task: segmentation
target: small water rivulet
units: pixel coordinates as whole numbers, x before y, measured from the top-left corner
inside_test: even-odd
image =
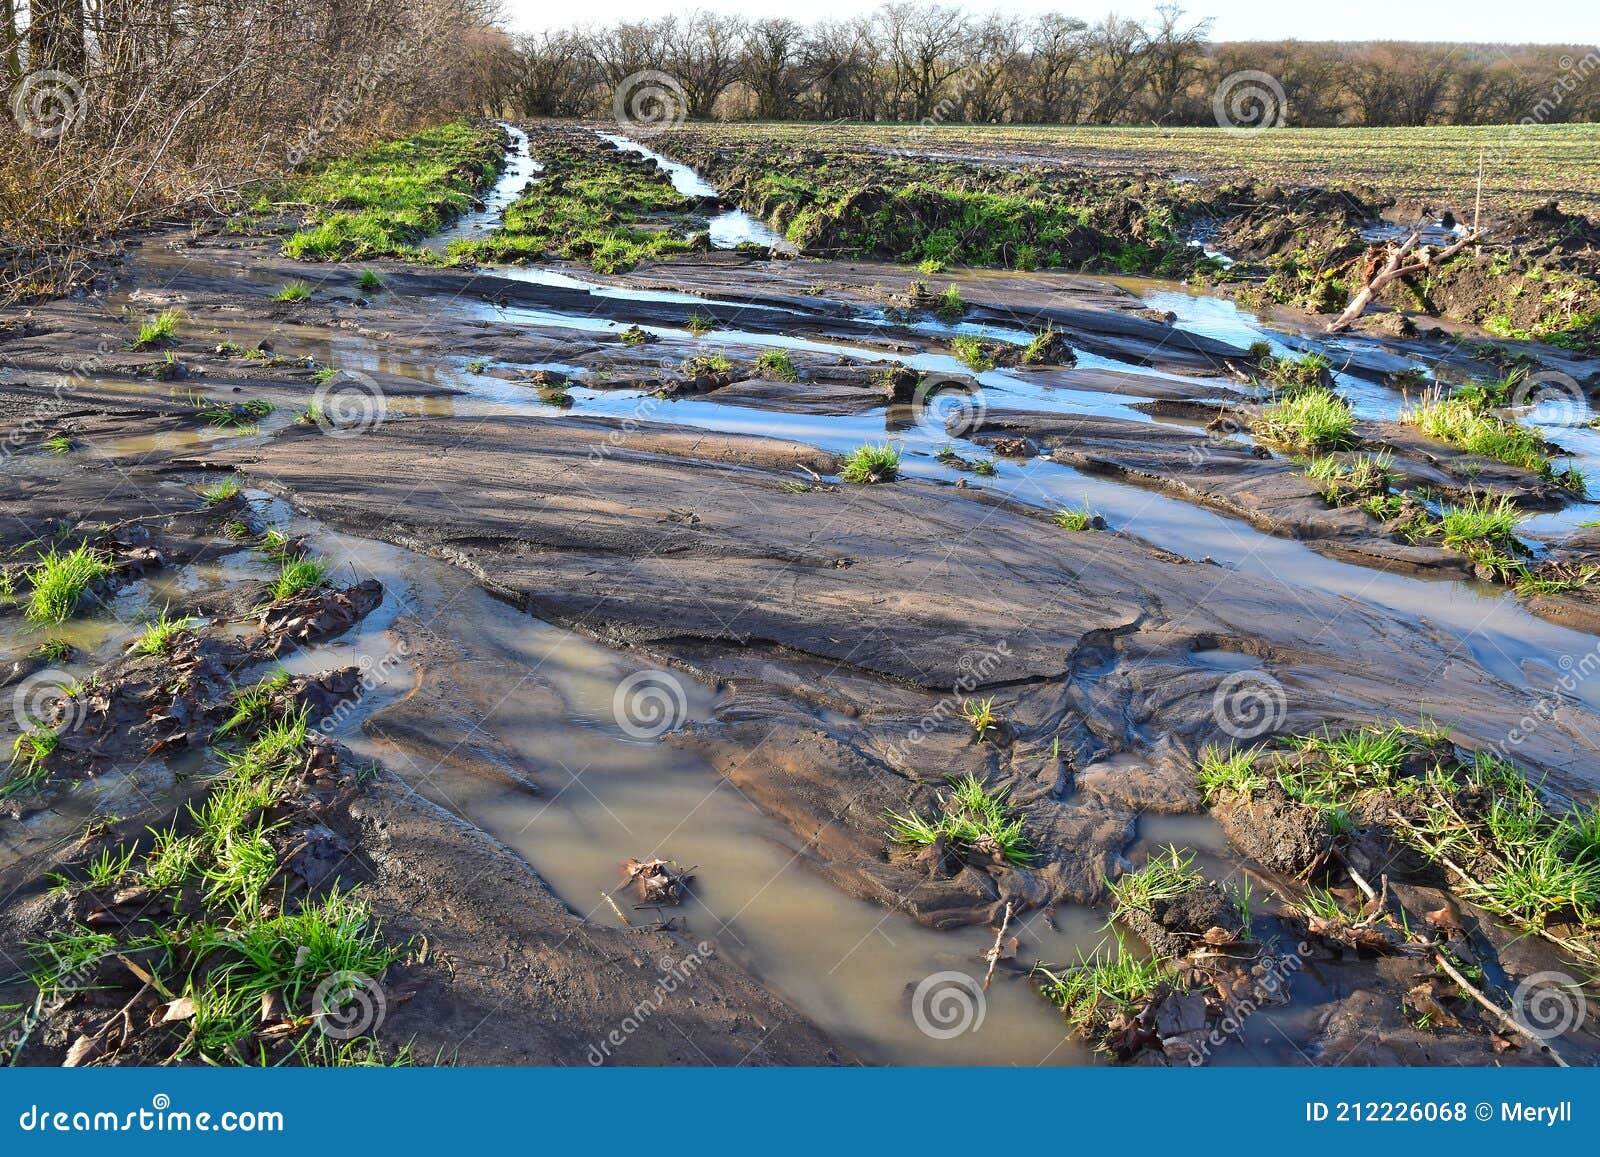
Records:
[[[510,143],[506,153],[506,162],[496,183],[483,197],[481,208],[465,214],[424,243],[423,248],[434,253],[444,253],[452,242],[485,236],[499,226],[507,208],[523,193],[531,178],[544,170],[544,165],[530,154],[528,134],[514,126],[501,122],[500,127],[507,133]]]
[[[786,239],[743,209],[733,208],[712,217],[708,224],[709,237],[713,248],[732,249],[741,244],[752,244],[781,248],[790,247]],[[675,190],[684,196],[698,198],[720,198],[719,190],[692,168],[619,134],[598,132],[598,136],[621,150],[635,153],[653,160],[665,171]]]

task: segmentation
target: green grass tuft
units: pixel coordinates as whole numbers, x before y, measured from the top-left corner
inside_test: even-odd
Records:
[[[114,568],[103,554],[84,543],[75,549],[64,554],[53,548],[42,557],[27,573],[32,588],[24,614],[27,620],[34,623],[55,624],[63,622],[75,612],[83,596],[93,583],[111,574]]]
[[[902,455],[898,448],[887,443],[881,445],[868,443],[859,447],[844,458],[840,475],[847,483],[868,484],[894,481],[898,475]]]

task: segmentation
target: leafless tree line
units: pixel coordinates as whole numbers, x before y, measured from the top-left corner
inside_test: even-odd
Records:
[[[502,43],[486,88],[493,107],[521,115],[577,116],[607,113],[618,84],[644,70],[665,72],[681,86],[688,118],[1103,124],[1212,124],[1212,98],[1221,80],[1241,70],[1260,70],[1275,78],[1285,93],[1288,124],[1369,126],[1518,122],[1531,115],[1548,122],[1600,120],[1600,59],[1593,48],[1409,43],[1209,42],[1210,20],[1190,20],[1176,4],[1161,8],[1148,24],[1110,14],[1096,23],[1056,13],[1034,16],[974,13],[949,5],[896,2],[854,19],[803,24],[779,18],[748,21],[704,11],[640,22],[545,31]]]
[[[54,247],[73,248],[175,206],[212,201],[255,177],[282,173],[297,162],[377,135],[402,132],[459,111],[475,111],[486,98],[473,85],[490,70],[504,39],[496,30],[495,0],[32,0],[31,11],[12,0],[0,0],[0,85],[7,99],[0,113],[0,276],[25,273],[21,266]]]

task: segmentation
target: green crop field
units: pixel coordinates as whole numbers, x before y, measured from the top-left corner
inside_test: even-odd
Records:
[[[834,149],[867,148],[1000,162],[1050,164],[1112,172],[1156,172],[1207,179],[1256,179],[1285,185],[1368,186],[1383,194],[1470,203],[1475,193],[1480,153],[1484,158],[1484,201],[1487,206],[1528,207],[1556,198],[1566,209],[1600,217],[1600,124],[1349,129],[1283,128],[1252,133],[1206,128],[760,123],[692,126],[694,131],[729,145],[750,139]],[[670,150],[670,134],[655,141]]]

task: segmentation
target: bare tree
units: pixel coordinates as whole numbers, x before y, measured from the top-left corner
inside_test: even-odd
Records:
[[[787,119],[796,113],[795,101],[805,84],[799,66],[804,33],[799,24],[789,19],[762,19],[751,24],[746,31],[740,65],[740,77],[755,96],[757,118],[770,120]]]
[[[666,37],[665,69],[683,86],[689,116],[698,119],[709,119],[719,97],[739,76],[744,28],[742,21],[706,12],[689,13]]]

